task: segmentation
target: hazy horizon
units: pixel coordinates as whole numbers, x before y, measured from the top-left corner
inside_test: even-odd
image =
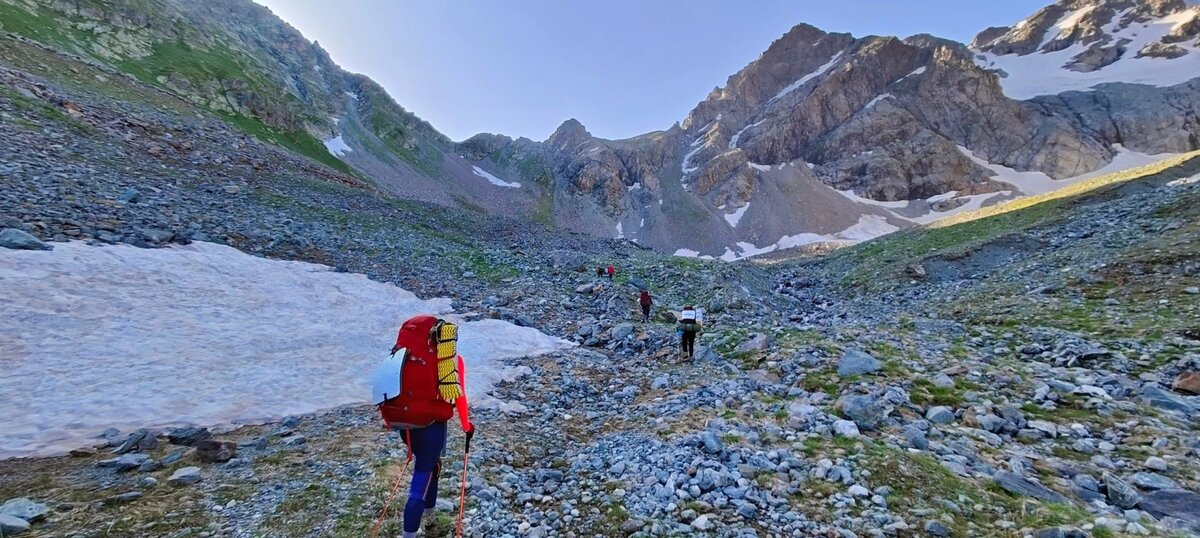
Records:
[[[612,1],[599,4],[529,0],[514,2],[393,2],[385,0],[360,0],[333,6],[326,0],[257,0],[320,45],[346,70],[366,74],[384,86],[396,101],[456,141],[484,131],[544,141],[565,119],[576,118],[596,137],[619,139],[667,128],[681,119],[715,87],[756,58],[772,42],[798,23],[808,23],[826,31],[868,35],[909,35],[927,33],[966,42],[986,27],[1012,24],[1047,4],[1050,0],[1015,0],[964,7],[953,0],[930,0],[913,5],[885,0],[847,0],[834,5],[768,0],[747,7],[709,0]]]

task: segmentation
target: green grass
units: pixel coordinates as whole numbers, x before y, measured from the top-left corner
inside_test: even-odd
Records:
[[[275,508],[273,512],[261,522],[261,526],[267,529],[287,533],[294,536],[308,534],[314,528],[318,528],[328,515],[325,510],[334,498],[334,491],[327,486],[316,484],[309,484],[303,488],[289,493]]]
[[[237,114],[220,113],[221,117],[240,130],[259,139],[282,147],[311,158],[339,171],[353,175],[355,171],[348,165],[328,152],[324,144],[304,131],[286,131],[273,129],[257,119]]]

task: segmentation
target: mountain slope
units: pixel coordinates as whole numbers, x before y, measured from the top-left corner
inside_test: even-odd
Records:
[[[800,24],[776,41],[758,58],[699,103],[682,123],[667,130],[620,141],[595,140],[576,122],[569,122],[542,145],[522,140],[519,152],[540,155],[550,163],[534,173],[556,177],[555,206],[572,208],[554,213],[560,225],[591,232],[630,237],[659,248],[734,258],[803,242],[832,239],[865,218],[877,218],[876,233],[1027,194],[1037,194],[1076,179],[1156,160],[1151,155],[1200,149],[1200,71],[1191,67],[1197,8],[1180,1],[1063,0],[1012,28],[986,30],[971,47],[931,36],[854,38]],[[1007,73],[1002,66],[1018,64],[1072,73],[1069,65],[1057,66],[1050,50],[1068,50],[1073,42],[1123,41],[1144,26],[1140,56],[1108,66],[1121,71],[1064,85],[1051,94],[1028,100],[1020,84],[1046,78],[1034,72]],[[486,134],[459,145],[459,152],[474,160],[502,160],[513,148]],[[1107,37],[1062,29],[1074,20],[1119,10],[1122,27],[1109,28],[1107,18],[1092,25],[1116,33]],[[1188,54],[1156,54],[1150,42],[1160,36]],[[1151,84],[1104,84],[1084,93],[1093,83],[1127,79]],[[1024,48],[1045,39],[1043,50]],[[686,210],[661,210],[674,204]]]
[[[216,115],[252,135],[307,156],[341,172],[368,178],[392,194],[448,205],[482,206],[493,212],[523,215],[536,194],[515,198],[505,189],[492,187],[452,152],[452,143],[437,130],[396,103],[381,86],[365,76],[345,72],[332,61],[326,51],[261,6],[247,0],[186,1],[180,0],[90,0],[38,2],[27,0],[1,0],[0,21],[3,30],[107,66],[169,92]]]

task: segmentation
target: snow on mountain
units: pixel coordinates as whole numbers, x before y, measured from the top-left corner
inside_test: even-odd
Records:
[[[493,185],[509,188],[520,188],[521,184],[518,182],[507,182],[484,170],[477,166],[473,166],[473,173],[485,179]]]
[[[259,422],[368,400],[370,370],[387,355],[401,321],[420,312],[453,318],[450,299],[422,300],[406,290],[314,264],[263,259],[220,245],[200,243],[166,249],[142,249],[129,246],[96,247],[76,242],[56,244],[54,251],[6,251],[0,261],[0,331],[9,337],[0,341],[0,399],[6,404],[6,419],[0,423],[0,458],[56,455],[92,443],[103,428],[161,428],[177,425],[223,426]],[[486,394],[495,382],[519,373],[502,360],[540,354],[571,345],[535,330],[495,320],[462,323],[460,349],[468,364],[467,385],[474,404],[505,406]]]
[[[345,156],[346,153],[353,151],[351,147],[345,142],[342,135],[323,141],[326,148],[331,154],[339,158]]]
[[[1200,42],[1194,34],[1200,18],[1200,7],[1193,6],[1158,17],[1139,17],[1132,6],[1117,12],[1103,0],[1067,12],[1043,32],[1040,43],[1034,52],[1009,52],[1009,48],[996,47],[1015,32],[1028,30],[1038,24],[1028,19],[1018,24],[1009,33],[985,43],[976,43],[976,63],[983,68],[1000,72],[1003,91],[1010,98],[1023,100],[1070,91],[1086,91],[1104,83],[1121,82],[1163,87],[1178,85],[1200,76]]]

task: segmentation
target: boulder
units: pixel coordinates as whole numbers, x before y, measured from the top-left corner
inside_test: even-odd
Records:
[[[1007,471],[999,471],[993,477],[994,481],[1002,488],[1009,492],[1017,495],[1030,497],[1048,502],[1064,504],[1068,502],[1066,497],[1042,485]]]
[[[754,334],[736,347],[735,352],[740,353],[746,353],[758,351],[765,351],[770,346],[770,340],[768,336],[764,334]]]
[[[720,453],[723,449],[723,445],[713,432],[709,431],[705,431],[700,433],[700,438],[704,451],[711,454],[715,454]]]
[[[1143,510],[1158,518],[1173,517],[1187,522],[1194,526],[1200,527],[1200,494],[1192,491],[1180,489],[1168,489],[1149,493],[1141,498],[1138,507]]]
[[[237,446],[234,442],[207,439],[195,442],[196,453],[202,463],[223,463],[235,457],[237,452]]]
[[[879,404],[877,398],[869,395],[852,395],[841,398],[839,407],[843,415],[854,422],[862,429],[872,430],[878,427],[890,414],[890,410]]]
[[[48,506],[44,504],[34,502],[27,498],[22,497],[8,500],[2,505],[0,505],[0,514],[3,514],[16,517],[31,523],[44,519],[50,510]]]
[[[129,453],[113,459],[103,460],[96,464],[100,467],[109,467],[114,468],[119,472],[123,472],[139,468],[141,465],[150,460],[149,455],[138,453]]]
[[[1200,371],[1189,371],[1181,373],[1177,376],[1172,385],[1173,389],[1179,392],[1196,395],[1200,395]]]
[[[955,413],[951,408],[944,406],[936,406],[929,409],[926,414],[926,420],[936,424],[948,424],[954,422],[955,418]]]
[[[851,421],[838,419],[833,425],[833,429],[836,435],[848,438],[855,439],[861,436],[859,429],[855,423]]]
[[[871,373],[881,369],[883,365],[880,361],[863,351],[851,348],[847,350],[839,360],[837,370],[837,374],[842,377],[846,377]]]
[[[51,247],[27,232],[13,228],[7,228],[0,231],[0,247],[17,250],[51,250]]]
[[[1110,503],[1124,509],[1130,509],[1138,505],[1140,496],[1134,488],[1124,481],[1115,475],[1110,473],[1103,474],[1103,481],[1106,487],[1106,495]]]
[[[1172,479],[1156,473],[1144,472],[1139,472],[1134,474],[1131,480],[1133,484],[1140,489],[1153,491],[1158,490],[1179,489],[1179,485]]]
[[[5,514],[0,514],[0,536],[12,536],[30,530],[30,524],[26,521],[17,517]]]
[[[631,323],[620,323],[611,329],[610,334],[610,338],[615,341],[622,341],[624,340],[634,333],[635,326]]]
[[[210,439],[212,435],[207,428],[185,427],[176,428],[167,433],[167,439],[169,443],[177,445],[188,446],[192,446],[197,442],[203,440]]]
[[[1189,415],[1196,412],[1196,408],[1187,401],[1180,397],[1155,386],[1150,386],[1143,389],[1142,394],[1143,398],[1152,406],[1170,411],[1180,412]]]

